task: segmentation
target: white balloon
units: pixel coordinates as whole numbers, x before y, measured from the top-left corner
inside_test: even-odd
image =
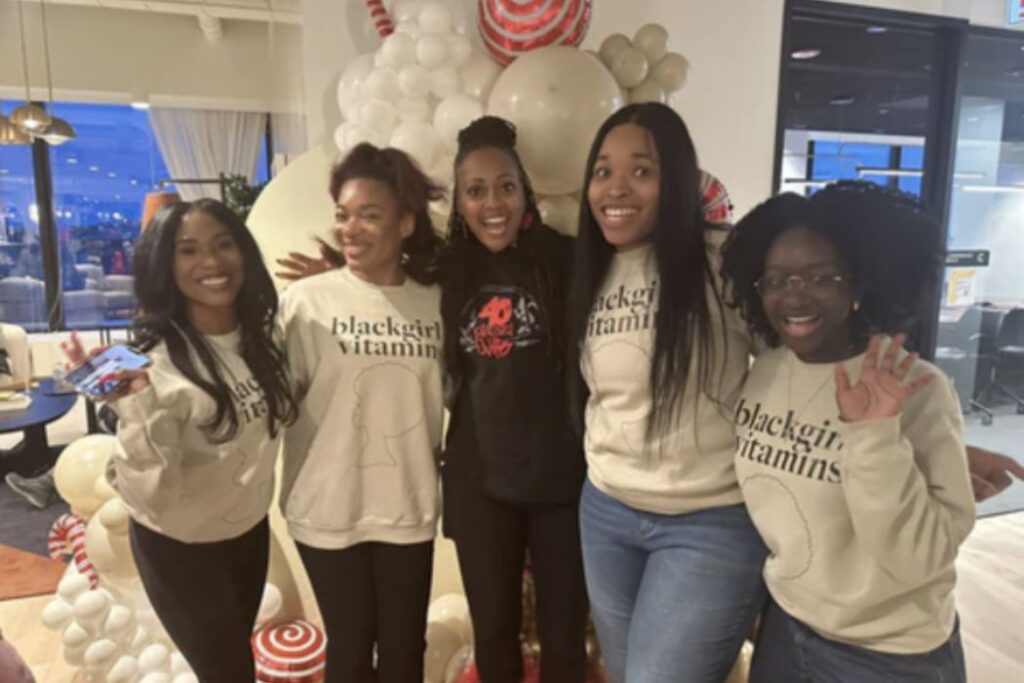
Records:
[[[428,610],[428,622],[436,622],[443,623],[456,631],[465,643],[472,642],[473,638],[471,620],[470,621],[468,602],[464,594],[456,593],[448,593],[440,596],[430,603]]]
[[[576,236],[578,229],[578,223],[580,204],[575,198],[569,195],[542,198],[538,203],[538,207],[543,222],[563,234]]]
[[[430,73],[430,90],[433,95],[439,99],[442,100],[458,92],[460,84],[457,70],[452,66],[443,66]]]
[[[419,38],[423,33],[423,31],[416,20],[410,20],[396,25],[395,31],[398,33],[402,33],[409,36],[415,40]]]
[[[62,643],[69,648],[78,648],[83,647],[94,638],[91,630],[87,629],[76,621],[72,621],[65,629],[62,635]]]
[[[63,658],[65,662],[73,666],[80,666],[84,664],[84,658],[85,646],[71,647],[65,645],[62,649]]]
[[[57,631],[66,627],[71,621],[73,612],[70,604],[61,598],[55,598],[44,607],[41,616],[41,620],[46,628],[53,631]]]
[[[188,673],[181,674],[174,677],[172,683],[199,683],[198,678],[192,673],[190,672]]]
[[[121,655],[107,674],[107,683],[135,683],[139,675],[139,668],[137,659],[130,655]]]
[[[53,469],[53,478],[55,487],[60,495],[70,506],[73,512],[87,520],[106,500],[97,496],[96,480],[105,477],[106,467],[117,446],[117,439],[113,436],[102,434],[83,436],[65,447],[59,456]]]
[[[400,23],[411,21],[416,21],[422,8],[422,0],[400,0],[396,2],[392,11],[392,16],[395,22]]]
[[[397,70],[414,63],[416,59],[416,42],[409,34],[395,32],[385,38],[379,53],[384,64]]]
[[[449,57],[449,49],[447,40],[441,35],[425,33],[418,38],[416,42],[416,53],[419,63],[428,70],[436,69],[445,64]]]
[[[335,146],[339,151],[343,152],[348,149],[346,139],[348,130],[352,124],[350,123],[341,123],[336,128],[334,132],[333,139]]]
[[[461,94],[455,94],[442,101],[435,110],[433,121],[435,129],[441,141],[450,152],[454,153],[458,149],[457,138],[459,131],[484,114],[484,107],[481,101],[469,95]]]
[[[397,127],[390,140],[390,146],[404,151],[412,157],[422,169],[430,168],[434,161],[438,150],[439,141],[433,127],[428,123],[407,121],[402,123]]]
[[[103,625],[102,632],[109,637],[115,640],[128,640],[135,634],[135,618],[132,610],[124,605],[114,604],[108,613]]]
[[[401,95],[396,72],[392,69],[384,67],[382,68],[375,68],[367,77],[364,86],[365,93],[370,96],[376,98],[391,101],[398,99]]]
[[[385,146],[388,138],[375,129],[362,123],[350,123],[346,129],[344,141],[345,145],[343,149],[349,150],[361,143],[366,142],[378,147]]]
[[[447,666],[444,679],[445,683],[453,683],[462,673],[466,666],[472,662],[474,658],[472,645],[464,645],[451,657]]]
[[[104,638],[94,642],[87,647],[84,654],[84,661],[87,666],[99,669],[105,669],[113,664],[120,653],[120,649],[117,644],[112,640]]]
[[[656,23],[651,23],[643,26],[637,31],[633,38],[632,45],[643,53],[647,58],[650,64],[654,64],[666,54],[669,35],[668,31],[661,25]]]
[[[151,672],[162,671],[168,668],[170,664],[170,653],[167,647],[161,644],[153,644],[144,648],[138,659],[141,672],[147,674]]]
[[[458,632],[443,622],[428,622],[425,635],[426,645],[424,655],[424,679],[430,683],[443,683],[449,661],[461,647],[465,645]]]
[[[670,52],[654,65],[651,72],[651,78],[658,82],[667,92],[673,92],[682,88],[685,84],[688,76],[689,62],[682,54]]]
[[[374,69],[374,56],[371,52],[357,56],[342,72],[337,89],[337,98],[339,109],[345,118],[350,118],[350,110],[360,99],[362,86],[365,80]]]
[[[502,72],[502,67],[482,52],[474,51],[465,65],[460,70],[463,92],[486,101],[497,78]]]
[[[385,63],[385,59],[382,52],[379,50],[374,53],[374,66],[380,68],[389,66]]]
[[[631,42],[629,38],[623,34],[619,33],[615,33],[610,35],[602,41],[598,53],[602,62],[604,62],[606,66],[610,66],[612,58],[620,51],[631,46]]]
[[[86,551],[90,561],[105,581],[136,577],[138,573],[131,551],[128,533],[129,514],[122,500],[118,497],[107,501],[88,522],[85,535]]]
[[[180,652],[173,652],[170,657],[170,671],[172,675],[177,676],[186,673],[191,673],[191,669],[184,657]]]
[[[360,104],[358,121],[371,127],[386,137],[392,133],[397,121],[397,111],[394,104],[385,100],[371,99]]]
[[[655,102],[666,103],[667,96],[662,86],[654,78],[649,78],[638,86],[629,91],[629,103]]]
[[[427,2],[420,10],[418,16],[419,25],[425,33],[442,34],[447,34],[451,32],[453,27],[453,19],[452,14],[448,7],[444,4],[439,2]]]
[[[57,585],[57,594],[69,602],[73,602],[77,596],[89,590],[91,585],[87,577],[76,572],[65,574]]]
[[[137,656],[141,654],[152,642],[152,638],[149,630],[145,627],[140,625],[136,628],[135,635],[133,636],[129,646],[129,652]]]
[[[559,195],[573,192],[581,188],[587,154],[595,134],[606,118],[623,105],[622,93],[614,78],[602,64],[585,53],[568,46],[549,46],[530,51],[518,58],[504,70],[495,83],[487,104],[488,113],[507,119],[516,125],[518,130],[518,149],[535,190],[543,194]]]
[[[648,70],[648,62],[644,54],[634,47],[629,47],[618,51],[611,60],[609,68],[619,85],[625,88],[635,87],[645,80]]]
[[[397,113],[400,121],[430,121],[432,112],[431,107],[425,99],[400,98],[396,104]]]
[[[457,67],[462,67],[468,62],[473,52],[473,47],[469,38],[461,34],[453,34],[447,37],[451,63]]]
[[[422,66],[418,64],[414,64],[399,71],[398,76],[398,83],[402,96],[415,99],[422,98],[429,94],[431,86],[430,72]]]
[[[140,679],[139,683],[173,683],[171,676],[164,672],[151,672],[146,674]]]
[[[105,618],[112,602],[110,594],[102,589],[98,589],[81,594],[75,600],[73,607],[73,612],[76,620],[83,625],[97,624]]]
[[[257,618],[257,624],[261,624],[271,619],[280,611],[282,604],[282,596],[281,592],[277,587],[270,583],[266,583],[259,608]]]

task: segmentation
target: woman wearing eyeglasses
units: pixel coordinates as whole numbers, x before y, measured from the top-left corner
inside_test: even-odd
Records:
[[[940,231],[913,198],[865,182],[851,181],[834,184],[807,198],[787,193],[761,204],[741,221],[725,247],[723,267],[733,300],[753,330],[775,347],[757,356],[736,408],[736,472],[752,519],[771,551],[763,573],[771,598],[763,620],[750,676],[753,683],[796,680],[861,681],[965,681],[964,663],[953,596],[954,558],[973,524],[974,512],[958,403],[949,381],[933,366],[902,350],[903,337],[940,271]]]

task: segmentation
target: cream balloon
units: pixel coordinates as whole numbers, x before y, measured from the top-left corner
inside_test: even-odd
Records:
[[[103,505],[89,522],[86,528],[85,541],[87,555],[103,580],[114,580],[133,577],[139,575],[133,559],[128,533],[129,512],[120,498],[114,498]]]
[[[74,618],[78,624],[88,628],[96,628],[106,616],[112,602],[110,594],[102,589],[96,589],[79,595],[74,602],[73,609]]]
[[[383,136],[390,136],[397,122],[397,110],[394,104],[385,100],[370,99],[363,102],[358,108],[358,122],[365,124],[377,131]]]
[[[63,645],[72,649],[84,648],[94,637],[94,633],[76,621],[72,621],[65,629],[62,633],[61,638]]]
[[[629,103],[654,102],[665,103],[667,100],[667,95],[661,84],[652,78],[649,78],[638,86],[629,91]]]
[[[180,652],[173,652],[170,656],[170,673],[175,676],[186,673],[190,673],[191,669],[184,657]]]
[[[482,52],[474,51],[460,70],[463,92],[483,100],[487,99],[496,80],[502,72],[502,67]]]
[[[580,204],[576,199],[569,195],[561,196],[545,197],[538,202],[538,207],[543,222],[563,234],[573,236],[577,235]]]
[[[55,487],[63,499],[67,501],[73,511],[84,519],[88,519],[105,501],[97,495],[96,481],[105,475],[106,467],[117,447],[117,439],[109,435],[98,434],[81,437],[65,447],[58,458],[53,471]]]
[[[47,604],[44,608],[41,615],[41,621],[46,628],[53,631],[59,631],[63,629],[70,623],[73,616],[72,606],[62,598],[58,597]]]
[[[430,104],[424,99],[401,98],[396,104],[396,108],[398,115],[400,121],[421,121],[423,122],[431,120],[432,112]]]
[[[644,54],[634,47],[629,47],[618,51],[612,58],[609,68],[619,85],[625,88],[632,88],[643,82],[648,72],[648,62]]]
[[[155,672],[145,673],[139,681],[139,683],[173,683],[171,676],[167,673],[162,671],[157,671]]]
[[[420,26],[425,33],[440,34],[447,34],[451,32],[453,28],[453,20],[452,13],[446,5],[440,2],[428,2],[423,5],[418,14],[418,21]]]
[[[448,664],[457,651],[466,644],[455,629],[442,622],[427,622],[425,639],[426,643],[424,657],[424,683],[444,683]]]
[[[642,26],[635,34],[632,42],[633,46],[645,55],[650,64],[654,64],[666,54],[669,35],[668,31],[660,24],[652,23]]]
[[[447,666],[444,681],[447,683],[456,683],[463,671],[469,664],[473,662],[474,656],[473,645],[464,645],[451,657]]]
[[[366,142],[382,148],[386,143],[389,137],[366,124],[353,122],[348,124],[346,130],[344,138],[344,150],[349,150],[362,142]]]
[[[465,643],[470,643],[473,639],[472,625],[470,620],[468,602],[466,596],[460,593],[448,593],[435,598],[428,607],[428,622],[436,622],[445,624],[457,632]]]
[[[632,46],[630,39],[626,36],[620,33],[614,33],[605,38],[602,42],[599,48],[598,53],[602,62],[606,65],[610,66],[612,58],[621,50]]]
[[[367,77],[362,89],[368,96],[384,100],[393,101],[398,99],[402,94],[399,88],[397,74],[393,69],[385,67],[377,67]]]
[[[194,673],[189,672],[178,675],[174,677],[171,683],[199,683],[198,679]]]
[[[457,138],[459,131],[484,114],[484,108],[481,101],[467,94],[455,94],[442,101],[435,110],[433,124],[442,144],[453,153],[457,150],[458,143]]]
[[[424,33],[416,20],[408,21],[396,25],[395,31],[401,33],[405,34],[416,40]]]
[[[430,91],[438,100],[442,100],[455,94],[459,91],[460,82],[458,73],[454,66],[447,65],[439,68],[430,73]]]
[[[431,125],[423,122],[403,122],[395,130],[389,142],[390,146],[404,151],[412,157],[422,169],[430,168],[434,161],[438,150],[439,141],[437,134]]]
[[[417,99],[424,98],[429,94],[431,86],[430,76],[430,72],[419,64],[414,64],[399,71],[398,76],[398,85],[403,97]]]
[[[416,42],[409,34],[394,32],[385,39],[378,53],[383,64],[397,70],[416,63]]]
[[[651,71],[651,78],[659,83],[669,93],[679,90],[685,85],[688,76],[689,64],[688,60],[680,54],[670,52],[654,65]]]
[[[134,633],[136,624],[133,612],[129,607],[119,604],[115,604],[110,610],[102,626],[102,633],[112,640],[129,644]]]
[[[169,667],[170,663],[170,652],[168,648],[161,644],[153,644],[146,647],[139,656],[139,660],[140,670],[144,673],[163,671]]]
[[[362,86],[368,76],[374,69],[374,53],[365,53],[357,57],[345,67],[339,79],[337,90],[337,101],[339,109],[344,117],[349,118],[351,107],[355,106],[360,100]]]
[[[87,667],[99,670],[105,670],[114,664],[118,656],[121,654],[119,646],[112,640],[104,638],[94,642],[87,646],[84,655],[84,661]]]
[[[90,589],[90,580],[70,567],[67,574],[60,580],[57,586],[57,594],[69,603],[73,604],[76,597]]]
[[[397,23],[416,21],[423,5],[422,0],[400,0],[394,4],[392,11],[393,20]]]
[[[447,37],[450,56],[450,60],[453,66],[458,67],[464,66],[469,60],[473,52],[472,42],[465,35],[459,34],[453,34]]]
[[[429,70],[437,69],[445,64],[449,57],[449,50],[448,43],[444,36],[433,34],[425,33],[416,40],[416,53],[418,62],[425,68]]]
[[[257,627],[275,618],[281,609],[283,600],[281,592],[276,586],[271,583],[266,583],[264,589],[256,620]]]
[[[139,668],[137,659],[130,655],[124,654],[119,657],[116,662],[107,674],[107,683],[135,683],[139,675]]]
[[[581,188],[588,150],[599,127],[607,117],[623,105],[623,95],[614,78],[600,62],[584,52],[565,46],[548,46],[525,53],[505,69],[496,81],[488,101],[487,112],[513,122],[518,128],[518,148],[535,190],[543,194],[568,194]]]
[[[84,664],[84,658],[85,646],[71,647],[65,645],[62,649],[62,656],[66,663],[72,666],[80,666]]]

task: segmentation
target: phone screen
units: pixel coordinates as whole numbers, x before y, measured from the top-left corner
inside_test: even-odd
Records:
[[[81,392],[91,397],[97,397],[109,392],[115,388],[116,383],[109,380],[100,383],[100,378],[106,375],[124,369],[136,369],[144,367],[150,363],[148,357],[124,345],[111,346],[67,373],[66,380],[75,386]]]

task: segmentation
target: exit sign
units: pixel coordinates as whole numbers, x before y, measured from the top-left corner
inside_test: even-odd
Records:
[[[1008,0],[1008,24],[1014,24],[1024,22],[1024,0]]]

